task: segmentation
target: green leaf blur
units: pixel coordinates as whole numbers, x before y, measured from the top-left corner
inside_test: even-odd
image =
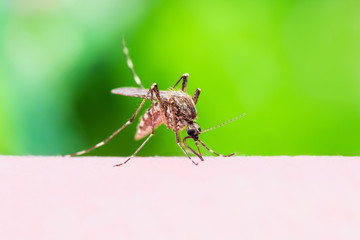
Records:
[[[1,1],[0,9],[0,154],[56,155],[73,153],[94,145],[106,138],[130,118],[140,103],[140,99],[114,95],[109,92],[113,88],[136,85],[126,64],[121,47],[121,38],[125,36],[135,68],[145,88],[156,82],[161,90],[167,90],[184,73],[189,73],[188,93],[192,95],[198,87],[202,89],[197,108],[201,129],[208,129],[246,112],[245,117],[212,131],[200,135],[201,139],[216,151],[225,154],[236,153],[242,155],[360,155],[360,2],[348,0],[302,1],[189,1],[139,0],[129,1],[107,0],[103,1],[65,0],[42,1],[30,0],[26,1]],[[138,119],[106,145],[93,151],[87,155],[101,155],[130,156],[142,142],[134,140]],[[142,156],[163,155],[184,155],[176,144],[173,132],[161,126],[156,131],[154,136],[138,155]]]

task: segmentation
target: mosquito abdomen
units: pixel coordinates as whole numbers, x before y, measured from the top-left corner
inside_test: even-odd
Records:
[[[145,137],[146,136],[151,133],[152,129],[152,119],[151,106],[142,116],[139,123],[135,137],[136,140],[138,140]],[[154,128],[155,128],[162,124],[163,122],[160,109],[157,102],[154,105]]]

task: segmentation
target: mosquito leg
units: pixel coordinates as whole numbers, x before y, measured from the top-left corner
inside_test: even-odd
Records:
[[[131,124],[134,120],[142,107],[149,96],[150,92],[151,94],[154,88],[155,88],[156,84],[153,84],[153,85],[146,95],[144,99],[142,101],[140,105],[133,116],[121,127],[108,137],[108,138],[101,142],[89,148],[66,156],[76,156],[84,154],[94,149],[104,145],[105,144],[109,141],[116,135],[120,132],[127,126]]]
[[[206,146],[201,140],[198,140],[207,150],[213,153],[218,156],[226,157],[230,157],[234,155],[236,154],[234,153],[229,155],[225,155],[219,154],[215,152],[211,149]]]
[[[178,84],[181,80],[183,80],[182,85],[182,91],[186,92],[184,91],[186,91],[187,83],[189,75],[190,74],[187,73],[183,74],[180,78],[170,90],[173,90]]]
[[[123,52],[126,58],[127,64],[131,72],[136,83],[140,88],[144,88],[142,84],[140,79],[136,73],[134,69],[133,63],[129,55],[129,51],[126,45],[125,38],[122,39],[122,44]]]
[[[176,131],[175,130],[176,141],[179,146],[181,149],[190,160],[196,165],[198,165],[198,163],[193,160],[186,151],[181,144],[179,136],[179,133]]]
[[[170,107],[170,111],[172,115],[173,122],[173,126],[172,127],[175,133],[176,139],[176,141],[179,146],[188,158],[196,165],[197,165],[197,163],[193,161],[186,151],[184,149],[179,139],[178,132],[176,128],[177,125],[175,115],[174,106],[174,102],[172,98],[171,97],[169,101]],[[155,85],[153,90],[159,103],[160,109],[164,122],[164,123],[167,127],[167,128],[171,129],[170,123],[169,122],[169,118],[166,114],[167,111],[166,108],[167,107],[162,99],[161,99],[159,91],[157,85]],[[180,81],[179,79],[178,83]]]
[[[185,150],[181,144],[179,137],[179,134],[177,128],[177,123],[176,119],[174,106],[174,102],[173,98],[170,98],[169,102],[170,104],[170,109],[172,117],[172,124],[173,130],[175,134],[177,144],[178,144],[181,149],[190,160],[196,165],[198,165],[198,163],[194,162],[194,161]]]
[[[125,164],[133,158],[141,149],[146,143],[154,134],[152,132],[148,137],[135,152],[132,156],[131,156],[125,161],[119,164],[114,165],[114,167],[116,167],[121,166]]]
[[[164,123],[166,126],[166,127],[170,129],[169,120],[168,116],[166,115],[167,109],[167,107],[164,101],[161,99],[159,90],[157,84],[152,84],[155,85],[153,90],[155,94],[157,100],[159,104],[161,114],[164,121]]]
[[[192,137],[188,136],[183,139],[183,143],[185,146],[186,147],[190,150],[202,161],[204,161],[203,157],[201,155],[200,149],[199,151],[200,155],[195,151],[187,145],[186,140],[187,139],[191,138]],[[196,141],[195,143],[196,145],[199,150],[199,147]]]
[[[201,93],[201,89],[199,88],[197,88],[194,94],[192,99],[193,99],[194,104],[196,105],[200,94]]]
[[[154,134],[154,107],[153,94],[153,90],[150,90],[151,92],[150,96],[151,100],[151,111],[152,127],[152,131],[150,135],[147,138],[134,153],[134,154],[130,156],[127,160],[119,164],[114,165],[114,167],[116,167],[121,166],[125,164],[133,158],[142,148],[147,142]],[[155,86],[155,85],[156,84],[152,85]]]

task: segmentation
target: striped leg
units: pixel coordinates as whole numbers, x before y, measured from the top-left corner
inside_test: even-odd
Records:
[[[170,129],[169,120],[167,116],[166,113],[166,110],[167,112],[165,103],[161,98],[160,93],[157,85],[155,85],[154,90],[155,95],[157,100],[159,104],[161,114],[164,121],[164,123],[168,129],[169,127]]]
[[[178,134],[179,134],[178,131],[175,131],[176,141],[179,146],[181,149],[190,160],[197,166],[199,164],[193,160],[185,150],[181,144]],[[195,154],[197,155],[196,152]]]
[[[127,64],[131,72],[136,83],[140,88],[144,88],[142,84],[140,79],[136,73],[134,69],[133,63],[129,55],[129,51],[126,45],[125,38],[123,38],[122,41],[122,46],[124,54],[126,58]]]
[[[178,84],[181,80],[183,80],[182,85],[182,91],[186,92],[184,91],[186,91],[187,83],[189,75],[190,74],[187,73],[183,74],[180,78],[170,90],[173,90]]]
[[[198,143],[197,142],[196,140],[195,143],[198,149],[200,154],[199,154],[196,152],[191,148],[187,145],[186,140],[191,138],[190,136],[186,136],[183,140],[183,143],[185,146],[186,147],[190,150],[202,161],[204,161],[204,160],[201,154]]]
[[[156,83],[154,83],[151,88],[148,92],[133,116],[121,127],[108,137],[108,138],[101,142],[89,148],[66,156],[76,156],[84,154],[94,149],[104,145],[120,132],[127,126],[131,124],[134,120],[142,107],[149,96],[151,93],[151,97],[153,96],[152,93],[154,88],[157,86]]]
[[[190,160],[196,165],[198,165],[189,155],[185,150],[181,144],[179,137],[179,132],[177,130],[177,123],[176,119],[174,106],[174,102],[172,98],[171,97],[169,101],[170,103],[170,109],[172,117],[173,124],[173,128],[175,135],[177,144],[178,144],[181,149]]]
[[[206,146],[201,140],[198,140],[207,150],[213,153],[218,156],[226,157],[230,157],[234,155],[236,154],[234,153],[229,155],[225,155],[219,154],[215,152],[211,149]]]
[[[196,105],[200,94],[201,93],[201,89],[199,88],[197,88],[194,94],[192,99],[193,99],[194,104]]]
[[[157,84],[153,84],[153,85],[150,91],[151,91],[150,97],[151,99],[151,109],[152,127],[152,131],[150,135],[147,138],[134,153],[132,156],[131,156],[125,161],[119,164],[114,165],[114,167],[116,167],[121,166],[125,164],[133,158],[142,148],[147,142],[154,134],[154,106],[153,95],[154,89],[156,85]]]

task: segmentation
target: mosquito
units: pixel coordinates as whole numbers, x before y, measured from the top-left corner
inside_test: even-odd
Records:
[[[121,163],[114,165],[114,167],[122,166],[131,160],[142,148],[149,140],[154,135],[154,131],[159,125],[163,124],[169,129],[173,130],[175,134],[176,142],[187,157],[196,165],[199,163],[193,160],[181,144],[180,135],[180,131],[187,127],[186,131],[189,136],[184,137],[182,143],[187,148],[202,161],[204,160],[199,147],[199,143],[212,153],[218,156],[227,157],[233,156],[234,154],[225,155],[219,154],[208,147],[199,138],[200,133],[203,133],[233,121],[245,115],[245,113],[231,120],[212,128],[202,131],[199,125],[195,120],[197,117],[196,105],[201,91],[198,87],[192,97],[186,93],[189,74],[183,74],[171,88],[167,91],[160,91],[157,84],[153,83],[150,89],[145,89],[142,84],[140,79],[136,73],[124,39],[122,43],[123,50],[126,60],[128,66],[138,87],[125,87],[113,89],[111,93],[126,96],[141,98],[143,99],[133,116],[128,121],[105,140],[89,148],[66,156],[76,156],[84,154],[94,149],[104,145],[125,128],[133,122],[147,99],[151,100],[151,106],[142,116],[134,139],[138,140],[147,137],[134,153],[128,159]],[[199,154],[187,144],[186,140],[191,138],[193,139],[198,150]],[[181,90],[176,91],[175,88],[181,81]]]

